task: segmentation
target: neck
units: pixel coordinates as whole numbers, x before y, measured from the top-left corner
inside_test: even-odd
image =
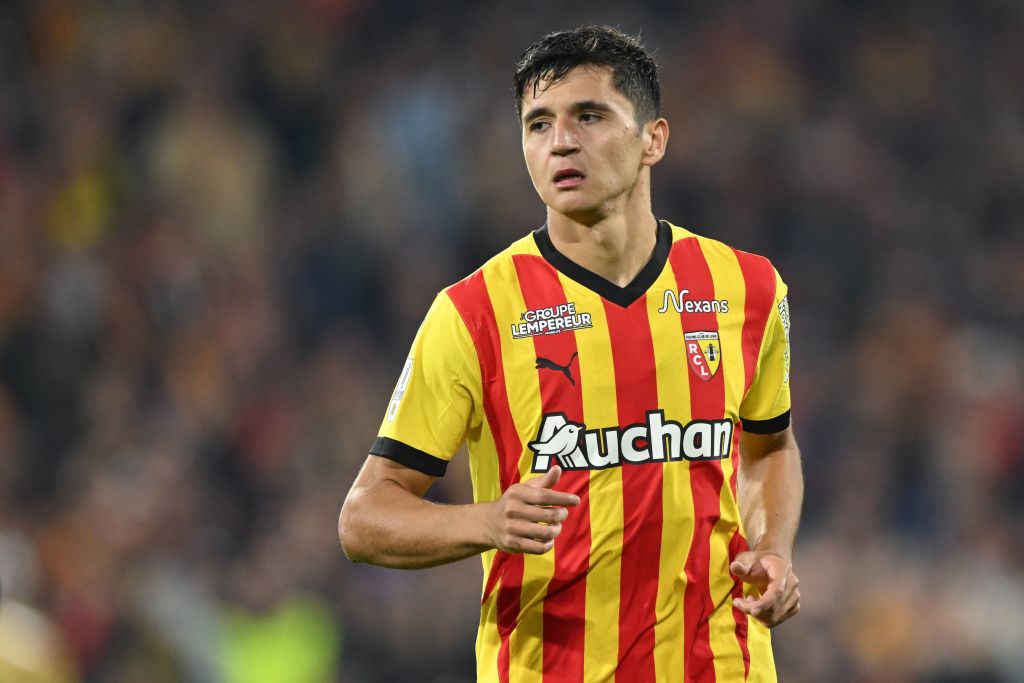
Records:
[[[579,265],[620,287],[624,287],[632,281],[649,261],[655,248],[657,236],[657,221],[651,209],[650,194],[645,184],[638,183],[641,187],[634,188],[624,199],[621,209],[594,216],[570,216],[548,209],[548,228],[552,243],[559,252]]]

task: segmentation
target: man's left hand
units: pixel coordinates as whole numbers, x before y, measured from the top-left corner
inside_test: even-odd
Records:
[[[740,580],[754,586],[761,597],[747,596],[735,599],[732,604],[743,612],[759,619],[770,627],[776,626],[797,613],[800,608],[800,593],[798,589],[799,580],[794,573],[790,562],[777,553],[770,551],[747,551],[738,554],[730,566],[730,571]]]

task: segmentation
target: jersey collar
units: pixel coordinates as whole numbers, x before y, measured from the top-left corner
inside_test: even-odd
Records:
[[[666,221],[658,221],[656,243],[654,250],[650,259],[631,282],[621,287],[590,271],[571,260],[556,249],[551,240],[546,224],[533,232],[535,242],[543,258],[558,271],[607,300],[621,307],[627,307],[646,293],[660,275],[668,258],[672,240],[672,230]]]

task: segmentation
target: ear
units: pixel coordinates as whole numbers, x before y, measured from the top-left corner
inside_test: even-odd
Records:
[[[658,118],[645,124],[643,133],[644,143],[643,157],[641,161],[643,165],[652,166],[659,162],[663,157],[665,153],[669,136],[669,128],[667,120],[663,118]]]

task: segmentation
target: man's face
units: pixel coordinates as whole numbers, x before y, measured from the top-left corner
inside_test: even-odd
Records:
[[[583,65],[572,70],[554,85],[542,80],[535,94],[530,86],[525,91],[522,104],[522,137],[525,160],[534,186],[545,204],[552,210],[589,225],[614,212],[637,182],[642,168],[653,163],[644,152],[650,136],[639,130],[631,100],[614,88],[611,69]]]

